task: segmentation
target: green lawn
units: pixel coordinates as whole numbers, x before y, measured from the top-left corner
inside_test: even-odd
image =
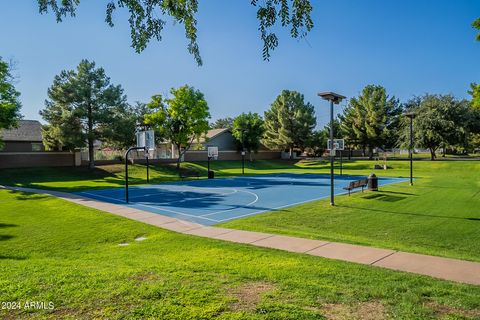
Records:
[[[331,209],[327,199],[252,217],[225,223],[225,227],[292,235],[303,237],[353,243],[449,257],[480,261],[480,161],[415,161],[414,166],[417,179],[413,188],[406,183],[387,186],[377,193],[359,193],[348,196],[337,197],[337,206]],[[123,185],[123,166],[119,165],[101,166],[95,171],[91,172],[83,168],[56,168],[5,170],[0,171],[0,184],[5,184],[74,191],[97,188],[118,187]],[[258,161],[247,164],[246,175],[289,172],[302,173],[328,173],[329,162],[308,161],[304,162],[275,161]],[[213,161],[211,166],[219,177],[232,176],[241,174],[241,162]],[[409,173],[409,161],[388,161],[389,170],[374,170],[378,176],[400,176],[407,177]],[[367,175],[372,172],[374,161],[345,161],[344,174]],[[151,175],[153,183],[179,179],[173,166],[152,166]],[[145,183],[145,168],[141,166],[131,166],[131,183]],[[184,163],[181,167],[206,173],[206,163]]]
[[[368,192],[336,197],[336,207],[331,207],[328,200],[323,200],[230,222],[224,224],[225,227],[293,235],[302,237],[354,243],[436,255],[480,261],[480,161],[419,161],[415,164],[415,173],[418,178],[412,187],[407,183],[394,184],[381,188],[381,192]],[[408,176],[408,162],[402,161],[388,162],[393,169],[385,171],[377,170],[377,175]],[[346,174],[370,174],[371,162],[359,161],[346,164]]]
[[[47,196],[0,190],[0,302],[17,301],[23,304],[27,301],[54,302],[54,310],[14,310],[0,309],[0,318],[13,319],[19,318],[106,319],[358,319],[472,319],[480,317],[480,287],[464,285],[367,266],[183,235],[119,217]],[[145,236],[146,240],[139,242],[133,240],[139,236]],[[131,245],[118,246],[125,242]]]

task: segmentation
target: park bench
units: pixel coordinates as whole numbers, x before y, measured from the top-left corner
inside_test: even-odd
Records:
[[[190,178],[196,178],[198,179],[200,177],[200,173],[197,171],[184,171],[180,173],[180,177],[182,180]]]
[[[364,189],[368,184],[368,179],[361,179],[359,180],[358,180],[350,182],[348,186],[343,188],[343,189],[348,190],[348,194],[350,195],[351,191],[352,190],[356,188],[362,188],[362,193]]]

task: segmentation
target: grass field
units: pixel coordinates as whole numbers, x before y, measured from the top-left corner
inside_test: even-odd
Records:
[[[327,200],[319,201],[226,223],[226,227],[292,235],[303,237],[347,242],[471,260],[480,261],[480,161],[445,161],[439,162],[421,161],[415,163],[415,173],[417,178],[412,188],[406,183],[386,186],[376,193],[358,193],[351,196],[337,197],[335,207],[330,207]],[[396,161],[389,164],[394,169],[385,171],[376,171],[378,176],[389,175],[408,176],[408,162]],[[346,174],[369,174],[371,166],[364,162],[346,163]]]
[[[327,200],[323,200],[226,223],[226,227],[291,235],[303,237],[360,244],[449,257],[480,261],[480,183],[480,161],[418,161],[414,163],[416,179],[415,184],[412,188],[406,183],[395,184],[382,188],[380,192],[337,197],[337,207],[330,207]],[[123,165],[102,166],[92,173],[86,169],[58,168],[7,170],[0,172],[0,184],[5,184],[72,191],[119,186],[123,186]],[[297,173],[327,173],[329,164],[325,161],[317,162],[256,161],[247,165],[246,174],[252,175],[257,174],[292,172]],[[366,175],[371,174],[374,161],[353,161],[344,163],[344,174]],[[220,177],[241,174],[240,162],[212,161],[212,167]],[[154,166],[151,171],[152,183],[178,179],[178,175],[172,166]],[[380,176],[400,176],[407,177],[409,173],[409,161],[390,161],[389,165],[392,169],[374,171]],[[143,166],[131,166],[132,183],[145,183],[145,170]],[[206,171],[206,163],[187,163],[182,166],[190,170]]]
[[[178,234],[50,197],[0,190],[0,302],[53,302],[55,307],[51,310],[20,309],[14,310],[0,309],[0,318],[125,319],[382,319],[474,319],[480,317],[480,287],[457,284],[420,276],[349,263]],[[137,236],[147,237],[145,241],[134,241]],[[59,185],[65,187],[66,179],[59,179]],[[93,187],[104,182],[89,181]],[[54,184],[51,178],[48,183],[52,188]],[[118,246],[127,242],[129,246]]]

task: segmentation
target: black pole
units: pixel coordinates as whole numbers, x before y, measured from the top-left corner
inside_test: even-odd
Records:
[[[146,158],[146,162],[147,178],[147,183],[149,183],[149,158],[147,153]]]
[[[245,155],[244,138],[244,130],[241,131],[242,148],[242,175],[244,175],[245,159]]]
[[[125,156],[125,199],[126,203],[129,203],[129,194],[128,175],[128,156],[131,150],[139,150],[143,149],[146,153],[146,148],[144,147],[130,147],[126,152],[124,158]],[[148,164],[147,166],[147,182],[148,180]]]
[[[125,200],[127,204],[129,203],[129,199],[128,184],[128,155],[130,151],[130,149],[128,149],[125,155]]]
[[[410,119],[410,186],[413,186],[413,116],[411,116]]]
[[[343,153],[342,151],[344,150],[340,150],[340,175],[343,176]]]
[[[330,204],[334,207],[334,152],[333,154],[334,145],[333,141],[334,137],[334,130],[333,126],[334,126],[333,110],[333,106],[334,104],[332,99],[330,102],[330,139],[331,143],[330,150],[330,170],[331,190],[330,189],[331,193],[330,199],[331,198]]]

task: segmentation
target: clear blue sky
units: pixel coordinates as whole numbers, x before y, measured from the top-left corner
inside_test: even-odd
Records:
[[[282,89],[299,90],[316,108],[318,122],[323,125],[327,120],[327,103],[316,96],[317,92],[334,90],[349,97],[356,96],[366,84],[379,84],[385,86],[388,92],[404,101],[415,95],[426,93],[450,93],[465,99],[470,82],[480,82],[480,42],[475,42],[475,31],[471,26],[472,21],[480,16],[480,0],[365,0],[359,1],[313,0],[315,27],[305,40],[291,40],[286,31],[279,31],[280,46],[273,54],[270,62],[263,61],[255,11],[248,0],[201,0],[198,14],[199,40],[204,66],[198,67],[187,51],[182,26],[169,24],[165,29],[162,43],[153,41],[143,53],[137,55],[130,46],[129,30],[125,10],[116,12],[116,27],[110,29],[104,21],[106,1],[82,1],[75,18],[67,18],[62,24],[57,24],[52,14],[40,15],[35,0],[3,2],[0,12],[0,56],[17,61],[17,88],[21,91],[22,111],[26,119],[41,119],[37,112],[42,108],[54,76],[64,69],[73,69],[83,57],[92,60],[105,69],[114,84],[122,84],[130,102],[139,101],[147,102],[152,94],[167,93],[170,88],[186,84],[192,85],[204,92],[210,107],[213,119],[228,116],[235,116],[244,111],[264,112]]]

